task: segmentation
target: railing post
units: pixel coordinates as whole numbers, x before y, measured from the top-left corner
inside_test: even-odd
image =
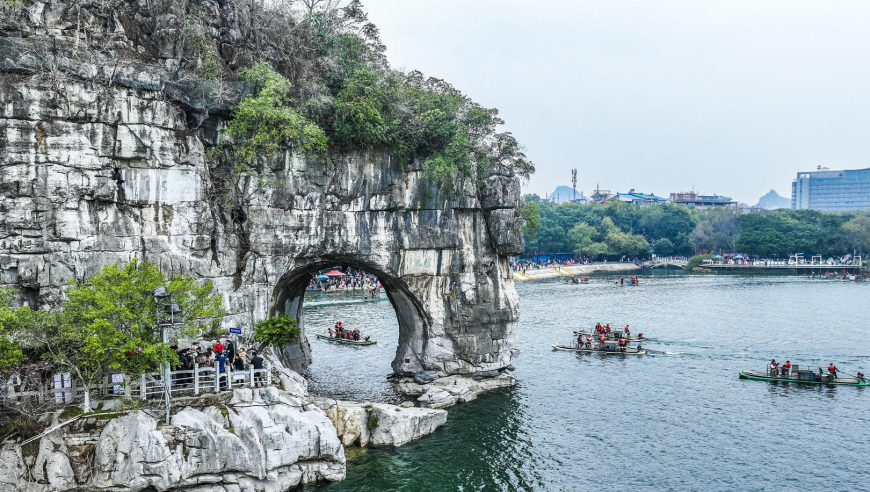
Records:
[[[219,366],[215,364],[214,369],[214,389],[215,393],[219,393],[220,391],[220,384],[219,377],[220,375],[219,370]]]
[[[271,362],[267,362],[266,367],[267,372],[266,375],[266,382],[267,386],[271,386],[272,382]]]
[[[165,382],[166,388],[165,390],[168,397],[171,398],[171,393],[172,389],[171,385],[172,375],[172,371],[167,369],[166,373],[166,378]]]
[[[255,387],[255,370],[252,363],[251,365],[250,363],[249,371],[250,373],[249,384],[251,388]]]
[[[143,401],[147,399],[147,383],[146,376],[143,374],[140,379],[140,397]]]
[[[197,363],[194,363],[193,368],[193,387],[194,395],[199,395],[200,390],[199,381],[199,367]]]

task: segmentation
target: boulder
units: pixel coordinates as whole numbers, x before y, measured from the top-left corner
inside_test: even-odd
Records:
[[[417,399],[423,407],[436,409],[443,408],[455,405],[458,401],[456,396],[449,392],[437,386],[429,386],[425,393]]]
[[[400,408],[394,405],[384,404],[372,404],[371,412],[377,419],[377,425],[371,432],[371,444],[378,446],[401,446],[407,443],[432,433],[447,421],[447,411],[423,408]]]

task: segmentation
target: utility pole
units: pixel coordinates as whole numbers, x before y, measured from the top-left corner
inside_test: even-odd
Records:
[[[572,170],[572,181],[574,198],[574,202],[576,202],[576,192],[577,174],[577,170],[576,168]]]

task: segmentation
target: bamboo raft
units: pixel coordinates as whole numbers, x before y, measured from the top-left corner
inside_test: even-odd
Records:
[[[803,371],[782,375],[771,374],[766,372],[739,371],[739,379],[747,379],[774,382],[791,382],[805,384],[839,385],[862,386],[870,386],[870,382],[863,378],[848,377],[844,378],[834,377],[830,374],[826,374],[820,378],[818,374],[808,371]],[[813,373],[813,379],[801,379],[802,373]]]
[[[355,340],[342,338],[330,337],[328,333],[317,333],[315,337],[338,343],[353,345],[359,345],[364,346],[373,345],[377,343],[377,341],[367,340]]]
[[[612,350],[600,347],[593,347],[589,348],[583,347],[579,347],[575,345],[569,346],[555,343],[551,346],[555,350],[578,352],[583,352],[598,353],[618,355],[620,354],[625,355],[643,355],[647,353],[646,349],[630,347],[625,347],[625,351],[618,348],[616,350]]]

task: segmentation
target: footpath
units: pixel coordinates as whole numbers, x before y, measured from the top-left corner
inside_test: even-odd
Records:
[[[523,272],[513,272],[514,279],[519,281],[566,276],[584,276],[594,272],[621,272],[641,269],[634,263],[618,263],[599,263],[582,265],[550,267],[535,269],[530,269]]]

